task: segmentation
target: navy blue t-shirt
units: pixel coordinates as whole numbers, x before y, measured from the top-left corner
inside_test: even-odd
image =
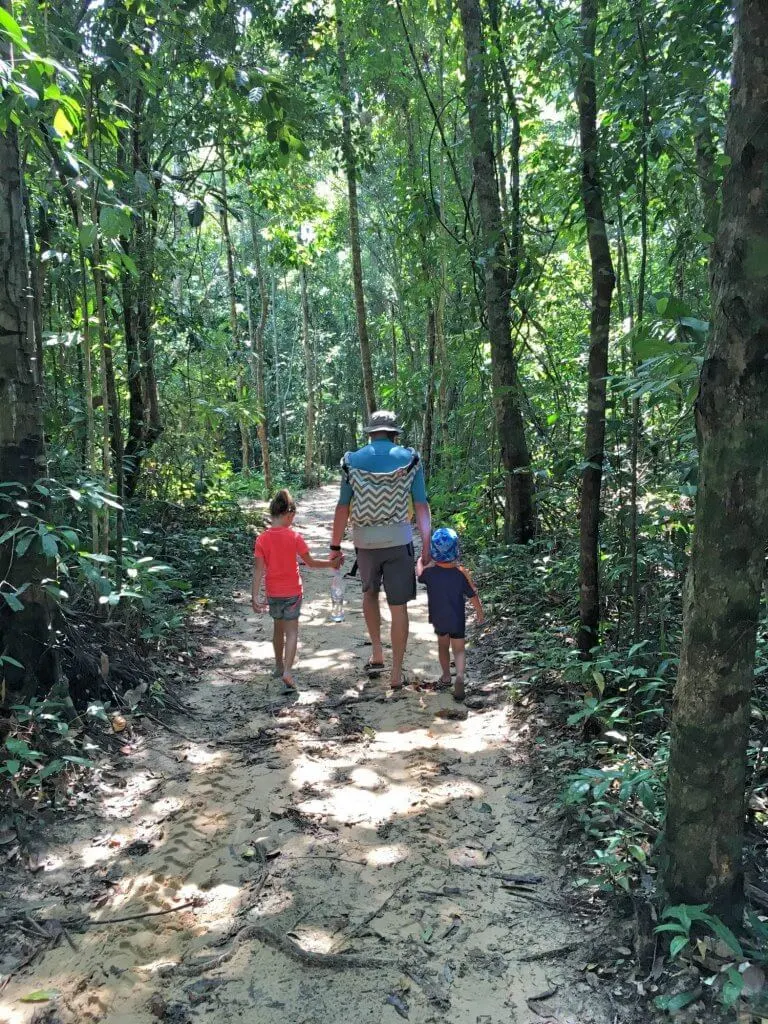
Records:
[[[476,596],[476,592],[462,570],[455,566],[443,566],[432,564],[424,568],[419,579],[427,588],[429,620],[433,625],[437,634],[448,634],[454,637],[464,638],[466,630],[465,600]]]

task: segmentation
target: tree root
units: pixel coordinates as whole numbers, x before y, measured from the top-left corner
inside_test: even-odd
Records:
[[[262,925],[254,924],[243,929],[235,938],[233,948],[209,960],[191,964],[180,963],[165,969],[163,973],[179,974],[186,977],[196,976],[217,968],[230,960],[245,941],[255,939],[308,966],[335,969],[346,969],[351,967],[370,968],[389,966],[389,962],[376,959],[366,955],[323,953],[306,950],[293,941],[270,930]]]

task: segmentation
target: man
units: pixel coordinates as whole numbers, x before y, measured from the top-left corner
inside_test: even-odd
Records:
[[[407,603],[416,597],[414,553],[409,504],[411,499],[422,544],[422,559],[430,560],[431,517],[420,458],[414,450],[396,443],[401,430],[394,412],[380,410],[373,413],[365,431],[370,437],[370,443],[355,452],[347,453],[342,461],[343,478],[333,524],[330,548],[332,559],[339,561],[343,534],[351,516],[363,593],[363,612],[372,647],[371,656],[365,667],[369,675],[378,676],[384,668],[379,597],[382,581],[391,615],[391,643],[392,649],[391,688],[396,691],[404,685],[403,664],[409,629]]]

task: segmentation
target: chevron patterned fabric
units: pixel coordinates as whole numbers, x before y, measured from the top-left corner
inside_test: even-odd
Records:
[[[368,526],[404,523],[408,521],[408,501],[414,477],[417,471],[419,460],[417,455],[409,465],[390,472],[377,473],[350,466],[345,461],[343,465],[354,494],[350,512],[353,526]]]

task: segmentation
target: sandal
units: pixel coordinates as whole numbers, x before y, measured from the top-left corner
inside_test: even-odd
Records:
[[[408,683],[408,679],[406,673],[402,671],[401,675],[400,682],[396,684],[390,683],[390,690],[393,692],[397,692],[402,690]]]
[[[385,667],[385,663],[382,661],[379,662],[369,659],[363,667],[366,674],[371,678],[378,678]]]

